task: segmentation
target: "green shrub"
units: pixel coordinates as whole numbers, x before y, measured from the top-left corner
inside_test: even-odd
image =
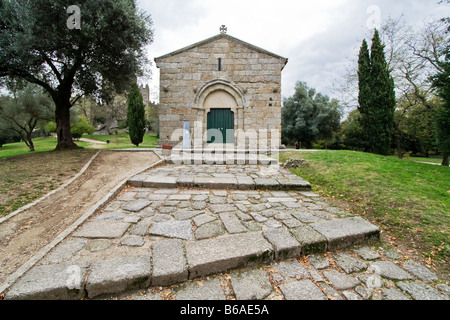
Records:
[[[92,134],[95,130],[95,128],[91,125],[89,123],[87,118],[83,116],[79,116],[78,118],[78,122],[74,124],[71,125],[71,129],[72,137],[75,139],[79,139],[81,138],[83,134]]]

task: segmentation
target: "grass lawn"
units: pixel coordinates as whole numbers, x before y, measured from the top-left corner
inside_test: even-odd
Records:
[[[16,144],[23,144],[25,153],[21,155],[5,157],[5,153],[13,154],[21,149],[19,146],[9,146],[6,151],[2,150],[5,146],[0,149],[0,153],[3,157],[0,160],[0,217],[4,216],[35,200],[53,190],[57,188],[80,171],[83,166],[97,151],[93,149],[84,149],[65,151],[44,151],[44,146],[51,145],[50,150],[54,149],[56,143],[50,144],[48,138],[41,143],[36,139],[38,150],[41,152],[29,152],[24,142]]]
[[[25,142],[19,142],[15,143],[4,144],[0,149],[0,159],[15,156],[26,154],[33,154],[33,152],[30,152],[28,147],[26,146]],[[35,148],[35,153],[50,151],[55,149],[56,143],[56,139],[49,137],[44,138],[40,137],[38,138],[34,138],[33,141]]]
[[[280,163],[289,158],[299,158],[308,160],[304,166],[290,171],[311,182],[314,190],[346,207],[354,213],[362,216],[370,220],[392,235],[391,239],[398,241],[407,246],[426,256],[428,262],[444,263],[447,259],[447,268],[450,255],[450,249],[448,241],[450,237],[450,168],[364,153],[349,151],[325,151],[315,152],[285,152],[280,155]]]
[[[428,162],[432,163],[441,164],[442,162],[442,158],[437,158],[415,157],[405,157],[404,160],[414,161],[419,162]]]
[[[112,149],[135,148],[149,148],[156,147],[157,143],[158,143],[158,139],[155,133],[144,134],[143,142],[137,147],[131,143],[129,136],[126,132],[119,132],[117,136],[115,135],[83,135],[83,139],[84,138],[106,142],[108,140],[110,141],[109,144],[104,145],[104,149]],[[81,146],[82,141],[76,142]]]
[[[156,147],[158,140],[156,134],[152,133],[144,135],[144,142],[137,147],[131,143],[128,134],[124,133],[119,133],[117,137],[114,135],[84,135],[83,138],[85,138],[102,141],[110,140],[110,144],[95,145],[91,143],[82,141],[76,141],[76,144],[81,147],[88,149],[95,149],[99,147],[103,149],[113,149],[136,148],[149,148]],[[0,149],[0,159],[26,154],[32,154],[24,142],[18,142],[16,143],[4,144]],[[35,147],[35,153],[51,151],[56,147],[56,139],[51,137],[40,137],[32,139]]]

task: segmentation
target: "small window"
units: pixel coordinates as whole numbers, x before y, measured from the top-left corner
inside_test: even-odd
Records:
[[[218,71],[222,71],[222,58],[218,58]]]

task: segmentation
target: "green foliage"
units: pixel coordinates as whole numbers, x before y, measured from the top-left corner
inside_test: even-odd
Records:
[[[395,101],[394,82],[390,74],[385,58],[384,47],[380,39],[378,31],[375,30],[372,42],[370,56],[368,49],[367,43],[364,39],[359,53],[358,68],[359,94],[358,98],[359,106],[358,110],[361,114],[360,122],[363,129],[363,136],[361,137],[366,150],[376,154],[387,155],[390,153],[393,128],[394,114],[396,99]]]
[[[56,132],[56,128],[57,128],[56,122],[52,121],[49,121],[45,126],[45,131],[48,133],[54,133]]]
[[[137,8],[136,0],[80,0],[75,3],[70,0],[6,0],[0,2],[0,77],[16,77],[40,85],[48,92],[55,102],[58,139],[57,149],[74,148],[70,128],[70,110],[77,97],[72,96],[72,92],[81,92],[85,95],[102,96],[102,82],[107,81],[118,93],[126,90],[136,77],[143,74],[148,62],[145,49],[153,40],[152,22],[150,16]],[[69,6],[75,4],[81,9],[81,29],[68,29],[67,22],[69,15],[66,11]]]
[[[74,139],[78,139],[82,137],[83,134],[92,134],[95,130],[95,128],[91,125],[90,124],[87,118],[83,116],[79,116],[77,122],[71,126],[71,132]]]
[[[282,111],[282,135],[284,143],[293,143],[300,142],[302,147],[311,148],[314,141],[331,139],[334,133],[339,129],[341,113],[341,108],[336,100],[330,100],[328,96],[325,96],[320,93],[316,93],[315,89],[309,88],[305,82],[297,82],[294,95],[284,100]]]
[[[128,95],[128,102],[127,119],[129,128],[129,132],[130,138],[132,143],[137,146],[143,142],[143,138],[145,131],[145,108],[142,95],[137,85],[135,83],[131,89]]]
[[[40,120],[50,120],[54,115],[54,105],[50,97],[38,86],[30,84],[20,85],[16,83],[11,83],[10,86],[14,94],[13,98],[6,96],[0,97],[0,130],[12,132],[21,137],[30,149],[30,151],[34,151],[34,147],[32,139],[32,135],[37,125]]]
[[[443,53],[446,60],[439,62],[440,71],[433,77],[433,84],[437,91],[439,96],[444,101],[443,105],[437,108],[435,116],[436,134],[437,146],[444,156],[443,165],[449,165],[450,145],[450,44],[447,43],[447,45]],[[450,20],[448,17],[445,21],[448,26],[446,32],[447,36],[450,32]]]
[[[364,150],[366,146],[363,139],[360,138],[363,136],[363,131],[361,123],[361,113],[357,110],[353,110],[355,111],[350,112],[346,120],[342,124],[342,135],[343,133],[342,141],[345,147],[354,150]]]

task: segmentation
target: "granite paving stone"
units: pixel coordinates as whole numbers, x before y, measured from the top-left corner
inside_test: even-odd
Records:
[[[362,300],[360,296],[357,294],[351,291],[343,291],[342,293],[348,301],[349,300]]]
[[[298,227],[290,230],[295,239],[301,244],[302,248],[302,255],[309,255],[309,254],[325,252],[327,247],[327,243],[326,239],[323,235],[319,233],[309,226],[305,225],[305,226]]]
[[[274,269],[278,272],[285,278],[296,278],[303,279],[308,277],[308,273],[304,266],[297,261],[298,260],[292,259],[294,260],[290,260],[282,261],[275,265]]]
[[[400,289],[409,294],[416,300],[449,300],[449,298],[441,293],[437,290],[426,284],[415,282],[410,282],[402,281],[397,283],[397,285]]]
[[[262,236],[260,232],[248,232],[250,233],[227,235],[215,238],[186,243],[186,253],[191,279],[197,277],[245,266],[252,266],[269,262],[273,260],[274,253],[272,247]]]
[[[194,233],[195,237],[195,239],[200,240],[219,236],[225,234],[225,229],[220,221],[216,220],[203,224],[196,229]]]
[[[218,214],[223,223],[227,231],[232,234],[235,233],[240,233],[245,232],[248,230],[241,223],[238,217],[232,212],[223,212]]]
[[[174,296],[176,300],[225,300],[226,297],[220,285],[219,279],[217,277],[207,280],[195,281],[184,284],[179,286],[174,289]]]
[[[151,268],[150,255],[146,256],[140,256],[122,257],[105,260],[97,262],[92,265],[90,273],[86,283],[86,289],[88,297],[92,298],[102,294],[122,292],[126,290],[147,288],[150,284],[151,278]]]
[[[311,255],[309,256],[308,257],[308,261],[317,269],[323,269],[328,268],[330,264],[328,259],[327,258],[322,256],[323,255]]]
[[[206,223],[216,220],[218,218],[210,214],[204,213],[196,216],[192,219],[195,225],[198,227]]]
[[[178,238],[188,240],[192,240],[193,238],[192,229],[192,225],[190,220],[181,220],[179,221],[171,221],[157,222],[150,228],[149,233],[151,235],[157,235],[172,238]]]
[[[130,223],[111,221],[100,220],[102,221],[92,221],[81,227],[81,229],[76,232],[72,235],[76,237],[93,238],[117,238],[122,237],[129,227]]]
[[[153,266],[152,285],[157,286],[163,285],[165,286],[184,281],[188,279],[188,272],[186,260],[184,252],[184,246],[182,241],[178,239],[167,239],[169,240],[157,241],[152,244],[152,256]]]
[[[258,269],[239,272],[234,272],[230,274],[230,280],[235,296],[237,300],[261,300],[267,297],[271,293],[273,289],[266,271]]]
[[[360,217],[349,217],[351,218],[337,219],[317,222],[309,225],[323,235],[327,239],[328,245],[328,250],[337,250],[362,243],[366,241],[379,238],[380,229],[366,220]]]
[[[276,220],[270,219],[264,223],[264,225],[272,229],[282,228],[280,227],[282,227],[282,223],[281,223]]]
[[[329,300],[343,300],[343,299],[336,290],[335,290],[331,287],[325,283],[321,283],[319,287],[323,288],[325,294]]]
[[[282,220],[283,224],[284,224],[289,228],[294,228],[299,227],[305,224],[303,224],[303,223],[294,218],[289,218],[291,219]]]
[[[130,201],[126,202],[122,207],[122,209],[127,210],[125,211],[137,212],[143,209],[152,203],[150,201],[143,199],[137,199],[139,200]]]
[[[192,218],[196,216],[205,212],[204,210],[196,210],[184,209],[180,209],[182,210],[177,210],[174,212],[172,214],[173,217],[178,220],[187,220]]]
[[[351,289],[355,287],[360,284],[359,280],[346,274],[340,272],[334,269],[330,270],[327,270],[323,271],[323,275],[332,283],[333,287],[337,289],[338,290],[346,290]]]
[[[380,258],[380,256],[379,254],[368,247],[362,247],[360,248],[354,249],[353,252],[359,255],[362,259],[367,260],[374,260]]]
[[[373,292],[373,290],[362,286],[363,285],[358,285],[354,290],[364,299],[366,300],[370,298]]]
[[[123,240],[122,238],[121,244],[125,246],[134,246],[139,247],[143,246],[145,242],[143,238],[141,236],[137,235],[128,235],[130,236],[126,236]]]
[[[68,263],[37,266],[28,271],[5,295],[5,299],[10,300],[65,300],[80,299],[85,296],[84,287],[88,266],[88,262],[80,262],[74,263],[68,262]]]
[[[364,262],[354,257],[347,253],[336,253],[338,254],[333,254],[332,256],[336,264],[347,273],[352,273],[361,271],[367,268],[367,264]]]
[[[109,248],[112,244],[112,242],[111,240],[103,239],[92,239],[91,241],[90,239],[86,245],[85,249],[91,252],[95,252],[105,250]]]
[[[323,293],[311,280],[302,280],[298,281],[294,281],[280,285],[280,289],[287,300],[327,300],[326,296]]]
[[[47,255],[42,261],[43,264],[55,264],[62,263],[67,261],[76,253],[85,247],[88,241],[87,239],[77,238],[71,238],[66,241],[60,244]]]
[[[375,261],[377,262],[372,262],[370,265],[371,270],[374,270],[376,274],[380,274],[379,275],[392,280],[400,280],[413,279],[413,277],[407,272],[398,266],[394,263],[390,261]]]
[[[450,286],[446,285],[447,284],[439,283],[441,284],[437,284],[437,286],[436,286],[439,291],[441,291],[449,296],[450,296]]]
[[[301,222],[304,223],[310,223],[319,221],[320,219],[319,217],[315,216],[309,212],[305,210],[300,210],[302,211],[292,211],[291,214],[293,216]]]
[[[395,288],[387,288],[382,291],[382,294],[385,300],[410,300],[406,295],[399,290]]]
[[[404,268],[409,272],[420,279],[424,281],[431,281],[438,280],[438,278],[435,273],[431,272],[429,269],[414,261],[409,260],[403,263]]]
[[[97,221],[106,220],[113,221],[117,221],[124,220],[125,214],[124,214],[120,211],[118,212],[106,212],[102,214],[101,214],[94,219],[92,220]]]
[[[275,260],[282,260],[297,257],[301,255],[302,248],[300,244],[291,235],[287,230],[281,228],[279,229],[274,229],[273,228],[263,231],[263,236],[271,243],[275,250]]]
[[[319,282],[323,282],[324,280],[322,276],[320,274],[314,267],[310,266],[308,266],[307,269],[309,273],[310,278],[314,281],[318,283]]]
[[[152,188],[175,188],[177,183],[177,177],[163,176],[149,176],[147,179],[143,180],[142,185],[143,187]]]
[[[152,218],[144,218],[130,229],[130,234],[133,235],[138,235],[143,236],[146,234],[153,222]]]

